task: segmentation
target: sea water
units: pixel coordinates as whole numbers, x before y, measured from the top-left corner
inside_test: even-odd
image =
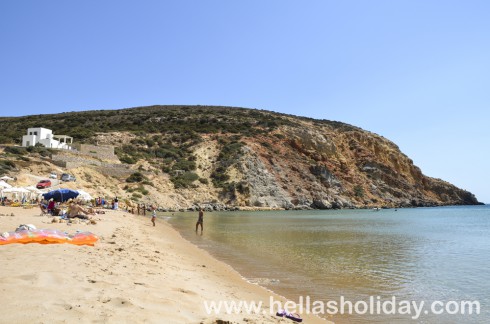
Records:
[[[187,239],[230,265],[251,282],[257,283],[296,302],[300,302],[300,296],[309,297],[311,301],[338,302],[343,298],[352,302],[373,300],[378,303],[388,300],[418,302],[424,301],[426,313],[415,319],[413,314],[373,314],[325,314],[321,317],[341,323],[490,323],[490,206],[471,206],[467,207],[450,207],[370,210],[285,211],[263,212],[205,212],[203,236],[195,233],[196,213],[164,214],[169,223]],[[460,301],[479,301],[481,314],[433,314],[429,306],[434,302],[444,302],[444,306],[436,305],[438,311],[447,306],[450,313],[454,312]]]

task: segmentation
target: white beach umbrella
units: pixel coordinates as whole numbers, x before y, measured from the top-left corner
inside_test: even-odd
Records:
[[[25,189],[29,190],[29,198],[32,199],[40,197],[40,195],[44,192],[40,190],[33,186],[27,186],[29,187],[25,187]]]
[[[24,195],[31,192],[30,191],[24,188],[16,187],[10,187],[12,188],[3,189],[2,191],[2,195],[6,194],[10,194],[17,199],[21,199],[23,195]]]
[[[4,181],[2,181],[4,180],[0,181],[0,188],[12,188],[12,186]]]
[[[25,189],[32,193],[38,194],[42,194],[44,192],[40,190],[33,186],[27,186],[29,187],[25,187]]]
[[[79,194],[77,197],[77,199],[82,199],[80,200],[88,201],[93,200],[93,197],[88,193],[82,190],[77,190]]]
[[[13,187],[2,190],[5,193],[29,193],[30,191],[24,188],[18,187]]]

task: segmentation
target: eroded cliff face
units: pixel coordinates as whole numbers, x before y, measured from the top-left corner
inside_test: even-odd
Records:
[[[334,126],[311,121],[302,121],[301,127],[281,127],[269,136],[265,136],[243,139],[246,145],[243,149],[243,153],[235,169],[235,179],[246,183],[248,187],[245,194],[238,193],[234,202],[240,205],[264,207],[300,208],[317,208],[321,209],[355,207],[398,207],[478,204],[477,199],[469,192],[460,189],[444,181],[424,176],[419,168],[390,141],[378,135],[347,125]]]
[[[133,168],[145,171],[151,182],[161,184],[154,188],[146,188],[151,192],[145,199],[160,201],[164,198],[166,204],[173,208],[190,208],[207,203],[219,207],[308,209],[400,207],[479,204],[473,194],[458,188],[445,181],[424,176],[420,169],[390,141],[380,136],[346,124],[299,119],[290,116],[295,125],[283,125],[266,134],[238,137],[242,146],[234,158],[220,163],[220,156],[223,145],[234,134],[202,134],[199,144],[189,147],[196,164],[196,173],[202,181],[195,181],[190,188],[174,188],[170,180],[172,175],[156,172],[162,162],[148,160],[142,169],[140,160]],[[220,188],[213,180],[213,173],[225,173],[229,185]],[[117,146],[122,144],[112,139],[122,137],[100,134],[96,141]]]

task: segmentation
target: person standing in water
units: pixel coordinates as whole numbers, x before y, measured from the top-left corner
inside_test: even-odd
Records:
[[[156,216],[156,208],[151,208],[153,209],[152,214],[151,222],[153,223],[153,226],[155,226]]]
[[[200,224],[201,228],[201,235],[203,231],[203,215],[204,215],[202,207],[201,209],[200,207],[198,219],[196,225],[196,234],[198,230],[198,227]]]

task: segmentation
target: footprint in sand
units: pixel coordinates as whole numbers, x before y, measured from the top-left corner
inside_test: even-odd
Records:
[[[181,288],[177,288],[179,289],[173,289],[176,290],[182,293],[192,295],[196,295],[198,294],[192,291]]]
[[[54,303],[53,306],[60,307],[66,310],[72,310],[73,308],[73,306],[69,304],[65,303],[60,304],[56,303]]]
[[[110,299],[111,306],[112,305],[119,307],[123,307],[132,306],[133,304],[132,302],[127,299],[121,298],[117,297],[119,298]]]

